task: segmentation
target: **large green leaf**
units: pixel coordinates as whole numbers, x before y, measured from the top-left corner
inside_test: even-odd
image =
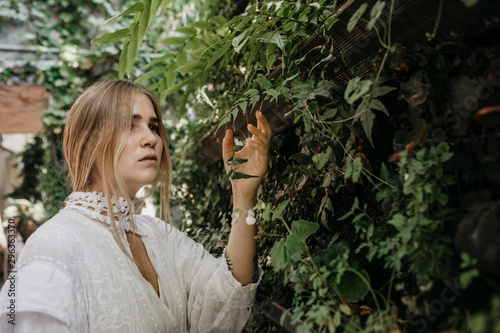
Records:
[[[279,242],[274,245],[270,252],[271,258],[271,262],[275,269],[280,270],[292,264],[301,259],[302,252],[303,248],[303,243],[300,238],[296,235],[288,235],[285,239],[281,239]]]
[[[344,297],[349,301],[354,303],[359,301],[363,299],[367,295],[369,291],[369,287],[363,280],[359,275],[351,271],[345,271],[341,279],[340,283],[337,284],[334,277],[330,281],[330,282],[337,293]],[[369,284],[370,280],[368,273],[364,270],[359,270],[357,271]]]
[[[301,240],[305,242],[309,236],[310,236],[316,232],[319,228],[319,224],[314,222],[310,222],[302,220],[298,220],[292,222],[291,230],[293,234],[295,234],[300,237]]]

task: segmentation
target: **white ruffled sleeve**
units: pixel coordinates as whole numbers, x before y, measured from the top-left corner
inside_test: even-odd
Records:
[[[200,244],[196,243],[181,232],[175,229],[171,231],[176,233],[177,252],[176,265],[182,275],[188,297],[188,319],[190,327],[190,332],[241,332],[247,322],[254,300],[258,284],[263,274],[259,266],[259,281],[245,286],[236,280],[228,268],[225,258],[215,258]]]
[[[66,273],[48,263],[42,262],[33,262],[20,269],[17,273],[11,274],[13,278],[5,282],[0,295],[0,303],[1,307],[0,314],[0,332],[17,332],[26,333],[49,332],[75,332],[82,331],[82,323],[75,319],[80,318],[85,312],[82,306],[82,301],[74,287],[73,283]]]

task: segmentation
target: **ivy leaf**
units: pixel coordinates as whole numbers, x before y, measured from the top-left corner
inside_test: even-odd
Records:
[[[243,179],[256,178],[259,176],[245,174],[245,173],[238,172],[234,172],[231,178],[232,179],[234,180],[239,179]]]
[[[174,85],[176,77],[175,64],[171,64],[168,69],[166,73],[166,89],[168,89]]]
[[[383,86],[379,86],[374,89],[371,95],[371,97],[375,98],[378,97],[385,95],[390,92],[394,91],[396,89],[395,87]]]
[[[340,295],[344,297],[349,301],[353,303],[357,302],[363,299],[367,295],[369,291],[369,287],[365,283],[358,275],[351,271],[345,271],[341,279],[340,283],[336,283],[335,279],[331,279],[330,282],[332,283],[333,287]],[[368,283],[371,282],[368,273],[364,270],[357,271],[363,276]]]
[[[312,160],[317,169],[320,170],[323,168],[328,161],[332,152],[332,151],[331,147],[328,147],[326,151],[315,155],[313,156]]]
[[[363,168],[362,164],[361,157],[358,156],[348,164],[344,176],[345,179],[352,178],[353,183],[357,183],[360,177]]]
[[[123,77],[125,73],[128,61],[128,52],[129,42],[125,40],[124,45],[122,51],[120,55],[119,62],[119,78],[123,78]]]
[[[368,80],[362,80],[358,77],[350,80],[346,88],[346,90],[344,94],[344,97],[348,104],[351,104],[358,100],[361,97],[368,92],[372,84],[372,81]]]
[[[208,23],[204,20],[200,20],[200,21],[195,22],[190,25],[192,27],[197,28],[201,30],[204,30],[209,28],[210,27]]]
[[[372,138],[372,131],[375,115],[372,111],[367,111],[363,114],[362,119],[362,123],[363,129],[367,138],[368,138],[372,146],[374,146]]]
[[[341,311],[348,316],[352,315],[351,314],[351,309],[348,305],[344,304],[340,304],[339,308],[340,310]]]
[[[378,110],[383,112],[388,116],[389,116],[389,112],[381,101],[377,99],[372,99],[369,105],[370,109],[374,110]]]
[[[213,17],[208,20],[209,22],[215,24],[217,28],[219,28],[223,26],[227,23],[226,19],[222,16],[218,15],[220,16],[217,16]]]
[[[270,221],[271,219],[271,207],[268,205],[266,205],[262,214],[262,217],[264,221]]]
[[[301,153],[299,153],[292,155],[290,158],[296,161],[301,164],[307,164],[312,160],[312,156]]]
[[[301,240],[305,242],[309,236],[310,236],[316,232],[319,228],[319,227],[318,223],[305,221],[303,220],[298,220],[292,222],[291,230],[293,234],[295,234],[300,237]]]
[[[198,33],[196,29],[191,27],[181,27],[177,29],[174,31],[181,33],[182,33],[190,37],[193,37],[197,35]]]
[[[173,54],[168,54],[163,56],[162,56],[153,60],[143,67],[142,68],[142,69],[146,69],[151,67],[157,64],[166,60],[174,58],[176,56]]]
[[[194,63],[189,63],[185,65],[181,66],[176,69],[176,71],[182,74],[184,74],[199,71],[203,69],[204,67],[205,66],[201,63],[197,62],[192,62]]]
[[[106,44],[113,43],[126,37],[130,35],[130,30],[129,28],[125,28],[102,36],[93,40],[93,42],[96,42],[102,44]]]
[[[266,78],[262,76],[254,80],[256,82],[264,89],[268,89],[272,87],[272,85],[270,81]]]
[[[360,7],[353,15],[350,19],[347,26],[347,31],[350,32],[352,31],[366,10],[368,5],[367,3],[362,4]]]
[[[187,55],[183,48],[177,53],[176,58],[177,66],[180,67],[186,65],[188,60],[187,57]]]
[[[231,114],[229,113],[223,117],[218,126],[216,132],[220,129],[221,126],[227,123],[231,120]]]
[[[290,200],[291,199],[287,199],[279,204],[278,205],[275,209],[272,216],[272,221],[274,221],[277,219],[275,218],[281,217],[288,204]]]
[[[260,97],[261,96],[256,95],[254,96],[253,96],[250,98],[250,102],[252,106],[252,110],[253,109],[258,101],[259,101]]]
[[[283,36],[275,32],[270,32],[263,35],[263,36],[258,39],[259,40],[263,42],[275,44],[276,45],[283,51],[283,48],[286,41],[286,38]],[[269,34],[271,34],[270,38],[266,36]]]
[[[233,161],[232,159],[232,165],[236,165],[243,164],[249,161],[247,160],[249,159],[236,158],[235,157]]]
[[[127,75],[127,77],[130,77],[130,74],[133,67],[139,44],[142,40],[140,42],[138,37],[139,35],[139,28],[137,24],[135,24],[133,28],[131,30],[129,46],[127,52],[127,59],[128,59],[126,68],[125,72]]]
[[[140,83],[149,79],[159,74],[167,71],[168,67],[169,66],[161,66],[163,67],[158,67],[144,74],[135,80],[136,83]]]
[[[185,42],[185,39],[180,37],[168,37],[158,41],[159,43],[167,45],[179,46],[180,47],[184,46]]]
[[[231,44],[234,48],[237,53],[240,53],[240,51],[248,40],[249,40],[249,37],[246,37],[247,31],[246,29],[245,31],[238,36],[234,38],[233,39]]]
[[[164,96],[162,95],[166,96],[176,91],[196,80],[196,77],[193,77],[180,82],[164,91],[161,95]]]
[[[227,42],[222,46],[222,47],[215,52],[214,52],[212,56],[207,62],[206,67],[205,65],[206,70],[212,67],[213,64],[225,54],[226,54],[230,47],[231,47],[231,43]]]
[[[382,13],[382,11],[386,3],[385,2],[377,1],[375,5],[372,8],[370,15],[370,20],[367,25],[367,29],[371,31],[374,27],[377,20],[378,20]]]
[[[301,240],[297,235],[291,234],[274,245],[270,252],[272,265],[274,266],[276,270],[280,270],[297,261],[300,260],[303,248],[303,244]]]

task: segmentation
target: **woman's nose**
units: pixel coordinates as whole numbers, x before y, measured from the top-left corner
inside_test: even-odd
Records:
[[[158,137],[149,129],[149,126],[145,126],[147,127],[140,132],[142,132],[141,137],[141,146],[150,146],[153,148],[156,146]]]

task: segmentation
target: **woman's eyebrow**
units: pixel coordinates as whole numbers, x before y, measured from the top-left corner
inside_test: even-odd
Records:
[[[149,121],[153,123],[159,123],[159,119],[156,117],[154,116],[149,118]],[[142,116],[138,114],[135,114],[132,116],[133,120],[141,120],[142,118]]]

